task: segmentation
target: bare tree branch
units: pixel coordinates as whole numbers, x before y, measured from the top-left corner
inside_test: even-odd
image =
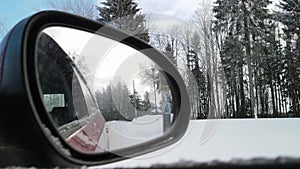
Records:
[[[95,0],[63,0],[65,1],[57,0],[46,0],[44,4],[45,7],[49,9],[62,11],[64,12],[68,12],[77,15],[87,18],[91,19],[95,19],[97,15],[96,4],[97,1]]]
[[[7,26],[4,19],[1,19],[0,22],[0,39],[1,41],[2,37],[3,39],[6,34],[8,30]]]

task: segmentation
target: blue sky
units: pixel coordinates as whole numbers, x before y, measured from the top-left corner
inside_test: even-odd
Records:
[[[135,0],[139,5],[142,9],[143,13],[147,13],[164,14],[174,16],[181,19],[186,19],[192,16],[193,13],[196,9],[198,5],[202,0],[145,0]],[[41,10],[46,9],[45,4],[45,0],[8,0],[6,1],[2,0],[0,3],[0,26],[2,22],[8,30],[10,29],[17,23],[21,20]],[[99,5],[101,1],[106,1],[104,0],[95,0],[97,3],[94,5]]]
[[[10,28],[22,19],[33,14],[39,10],[41,10],[45,7],[43,6],[44,0],[9,0],[7,1],[0,1],[0,19],[6,24],[8,28]],[[176,3],[174,3],[174,0],[136,0],[144,12],[159,13],[174,15],[180,16],[185,18],[185,16],[191,15],[192,11],[194,11],[190,9],[195,9],[200,0],[176,0]]]
[[[16,24],[20,20],[37,12],[37,9],[42,9],[42,2],[38,0],[10,0],[6,1],[1,1],[0,4],[0,20],[6,24],[8,28],[10,28]]]

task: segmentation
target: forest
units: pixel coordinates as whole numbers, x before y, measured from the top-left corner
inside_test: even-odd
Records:
[[[192,111],[191,119],[222,118],[277,118],[300,117],[300,35],[300,2],[296,0],[282,0],[278,2],[273,2],[269,0],[219,0],[200,3],[192,18],[187,19],[188,26],[177,24],[170,26],[165,32],[153,31],[147,28],[147,16],[141,13],[137,3],[127,0],[128,5],[112,15],[107,14],[117,1],[111,1],[103,2],[103,6],[98,7],[99,13],[98,21],[105,22],[119,29],[124,30],[144,40],[157,48],[169,58],[179,70],[183,70],[182,75],[186,82],[190,96]],[[110,16],[122,16],[127,16],[122,19],[117,19]]]
[[[220,113],[212,113],[212,118],[269,118],[292,117],[300,117],[300,61],[300,2],[297,0],[283,0],[276,4],[272,4],[272,1],[266,0],[218,0],[213,4],[212,13],[212,19],[205,23],[200,21],[206,39],[203,44],[208,43],[209,49],[205,49],[205,57],[209,59],[206,63],[207,69],[199,69],[195,67],[191,71],[195,77],[199,88],[200,97],[193,100],[199,102],[198,112],[195,118],[209,117],[207,112],[215,111]],[[220,87],[222,89],[223,98],[219,93],[215,94]],[[197,77],[206,77],[203,84]]]
[[[187,85],[190,95],[192,110],[192,119],[221,118],[277,118],[300,117],[300,40],[300,2],[297,0],[282,0],[278,2],[273,2],[269,0],[217,0],[209,4],[208,2],[200,3],[198,8],[193,16],[189,21],[189,25],[184,27],[176,26],[171,27],[167,35],[152,35],[152,44],[163,51],[178,68],[182,69],[182,62],[185,66],[185,72],[182,76],[188,81]]]
[[[184,23],[170,25],[162,31],[158,28],[152,30],[151,25],[155,19],[144,12],[137,2],[133,0],[106,0],[95,6],[88,1],[76,0],[83,4],[79,6],[73,1],[66,1],[66,5],[58,1],[49,1],[48,5],[53,8],[77,14],[111,26],[143,40],[155,47],[171,60],[178,69],[186,83],[190,97],[192,112],[191,119],[224,118],[279,118],[300,117],[300,15],[300,0],[215,0],[201,1],[191,17],[183,19]],[[139,93],[139,97],[133,97],[127,86],[120,86],[130,99],[131,104],[139,102],[140,110],[154,105],[150,102],[146,93]],[[97,89],[96,94],[100,108],[102,108],[101,98],[106,97],[110,90],[114,90],[118,86],[108,86],[103,89]]]

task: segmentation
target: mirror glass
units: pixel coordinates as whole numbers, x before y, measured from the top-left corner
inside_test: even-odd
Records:
[[[44,29],[39,36],[36,45],[36,54],[37,76],[45,109],[50,119],[63,139],[76,150],[86,153],[96,153],[122,149],[143,143],[162,136],[173,124],[174,118],[172,106],[174,106],[171,89],[167,77],[160,67],[147,56],[140,51],[114,40],[99,35],[70,28],[54,26]]]

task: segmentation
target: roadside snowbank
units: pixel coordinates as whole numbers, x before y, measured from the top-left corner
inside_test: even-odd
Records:
[[[152,153],[146,154],[142,156],[135,158],[107,165],[94,167],[97,168],[130,167],[144,166],[145,167],[155,164],[167,164],[182,161],[208,162],[214,160],[225,161],[229,161],[233,159],[250,159],[256,157],[260,157],[275,158],[280,156],[293,157],[300,157],[300,133],[300,119],[256,119],[239,120],[236,119],[232,120],[213,120],[191,121],[189,125],[189,128],[185,135],[178,143]],[[218,125],[216,129],[206,141],[201,143],[199,138],[205,133],[204,128],[211,124]]]

